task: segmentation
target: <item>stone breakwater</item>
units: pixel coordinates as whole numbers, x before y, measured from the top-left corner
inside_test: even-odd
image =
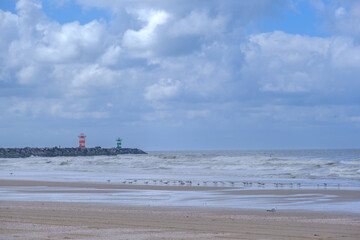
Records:
[[[134,148],[123,148],[119,149],[115,148],[103,148],[99,147],[91,148],[60,148],[56,147],[52,148],[44,147],[46,148],[33,148],[28,147],[24,148],[0,148],[0,158],[23,158],[33,156],[47,157],[68,156],[93,156],[106,155],[131,154],[148,154],[140,149]]]

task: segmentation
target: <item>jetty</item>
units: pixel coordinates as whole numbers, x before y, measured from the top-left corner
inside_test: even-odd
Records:
[[[89,148],[66,148],[54,147],[50,148],[48,147],[42,148],[38,148],[26,147],[24,148],[0,148],[0,158],[24,158],[33,156],[46,157],[50,157],[67,156],[71,157],[82,156],[100,156],[102,155],[107,156],[123,154],[148,154],[140,149],[134,148],[103,148],[99,147]]]

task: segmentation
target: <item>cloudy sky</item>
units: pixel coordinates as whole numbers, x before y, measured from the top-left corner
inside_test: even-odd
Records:
[[[122,137],[124,147],[137,147],[146,150],[260,149],[337,148],[360,148],[360,0],[254,0],[250,1],[230,0],[54,0],[0,0],[0,147],[78,146],[77,137],[83,131],[87,136],[87,146],[113,147],[117,137]]]

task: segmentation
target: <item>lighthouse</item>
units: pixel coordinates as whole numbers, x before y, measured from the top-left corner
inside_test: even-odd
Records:
[[[82,133],[78,136],[79,140],[79,148],[85,148],[85,141],[86,135],[85,137],[84,133]]]
[[[117,138],[116,142],[117,140],[117,147],[118,149],[122,148],[122,144],[121,146],[122,142],[122,140],[119,136],[119,138]]]

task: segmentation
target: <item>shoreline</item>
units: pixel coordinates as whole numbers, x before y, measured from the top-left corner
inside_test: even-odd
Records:
[[[294,211],[327,212],[352,213],[360,216],[360,210],[355,207],[360,205],[360,190],[324,189],[243,189],[235,187],[191,186],[182,186],[146,185],[111,183],[81,182],[66,182],[0,179],[0,190],[2,193],[0,197],[0,201],[9,201],[40,202],[45,200],[51,202],[67,202],[90,203],[105,204],[123,206],[179,207],[200,207],[218,209],[232,209],[237,210],[250,209],[263,211],[274,208],[280,211],[285,211],[289,210]]]
[[[31,240],[40,239],[280,239],[358,239],[360,235],[360,215],[333,213],[325,213],[290,211],[272,213],[256,210],[231,210],[200,208],[176,207],[156,207],[116,206],[107,204],[50,202],[37,202],[0,201],[0,239],[27,239]]]
[[[252,189],[248,188],[231,187],[223,186],[212,186],[174,185],[136,184],[110,183],[91,182],[83,181],[85,182],[62,181],[34,180],[12,179],[0,179],[0,187],[44,187],[55,188],[59,187],[83,189],[114,190],[157,190],[180,191],[231,191],[233,195],[238,194],[246,195],[250,193],[254,195],[273,194],[285,194],[290,192],[295,193],[301,192],[305,194],[324,193],[334,195],[341,193],[342,197],[346,198],[350,200],[355,198],[356,194],[360,194],[360,189],[344,188],[345,189],[325,188],[276,188],[278,189],[270,188],[267,189],[263,188],[256,188]]]
[[[75,182],[36,181],[0,179],[0,239],[22,239],[27,240],[50,239],[58,240],[63,239],[206,239],[275,239],[279,240],[298,239],[334,239],[354,240],[360,238],[360,212],[347,211],[344,207],[348,202],[352,203],[350,210],[358,206],[360,191],[356,190],[312,189],[264,189],[250,190],[233,187],[175,186],[138,185],[110,183]],[[320,211],[315,210],[310,206],[318,206],[318,200],[321,205],[338,206],[342,212],[327,208]],[[274,202],[290,208],[278,208],[274,211],[267,211]],[[293,204],[301,208],[292,208]],[[306,200],[312,203],[305,204]]]

